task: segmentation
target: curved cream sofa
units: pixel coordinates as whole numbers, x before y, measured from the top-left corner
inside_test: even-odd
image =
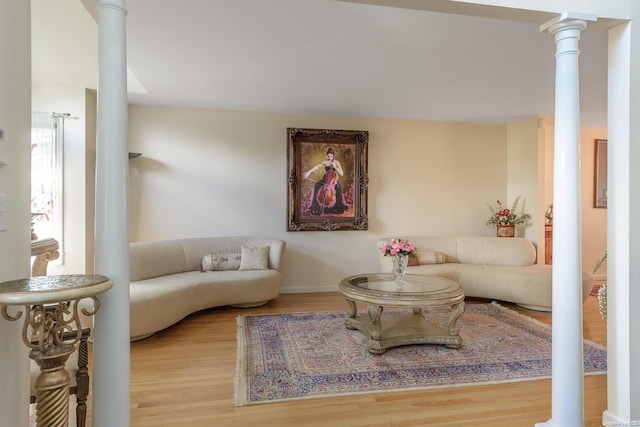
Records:
[[[552,265],[536,264],[536,250],[533,243],[525,238],[469,237],[413,236],[400,236],[400,238],[409,240],[416,246],[421,264],[407,267],[407,274],[421,274],[442,276],[459,282],[467,297],[478,297],[512,302],[526,308],[542,311],[551,311],[552,303]],[[385,257],[379,249],[390,239],[377,240],[378,255],[381,272],[392,272],[392,257]],[[592,277],[590,273],[582,272],[582,291],[583,303],[591,291]]]
[[[247,307],[262,305],[278,296],[281,287],[282,275],[280,271],[286,243],[279,239],[239,236],[237,237],[216,237],[194,238],[130,243],[130,336],[132,340],[143,339],[176,323],[191,313],[212,307],[229,305]],[[241,254],[243,247],[261,247],[268,246],[268,268],[245,270],[234,269],[221,271],[201,271],[203,258],[210,254]]]

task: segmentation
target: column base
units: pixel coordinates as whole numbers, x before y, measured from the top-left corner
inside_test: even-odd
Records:
[[[631,420],[627,421],[620,418],[608,411],[603,411],[602,424],[604,426],[619,426],[623,427],[630,426],[640,426],[640,419],[636,420]]]

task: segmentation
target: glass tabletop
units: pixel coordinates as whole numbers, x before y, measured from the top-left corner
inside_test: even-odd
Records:
[[[450,291],[459,288],[459,283],[442,277],[411,274],[405,275],[404,283],[396,282],[394,274],[377,273],[365,274],[353,276],[345,279],[351,285],[364,289],[375,291],[402,293],[437,293]]]
[[[351,276],[344,279],[339,283],[338,290],[348,300],[380,305],[410,306],[415,307],[455,304],[464,300],[464,293],[458,282],[443,277],[412,274],[406,274],[404,283],[396,282],[394,274],[380,273],[369,273]]]

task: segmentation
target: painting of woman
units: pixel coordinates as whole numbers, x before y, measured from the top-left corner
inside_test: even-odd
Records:
[[[321,179],[315,182],[311,197],[310,204],[306,213],[312,215],[339,215],[345,212],[349,207],[345,202],[339,178],[343,176],[344,172],[341,163],[336,157],[335,150],[330,146],[326,152],[326,159],[314,166],[303,174],[303,179],[308,179],[316,170],[320,169],[325,172]]]

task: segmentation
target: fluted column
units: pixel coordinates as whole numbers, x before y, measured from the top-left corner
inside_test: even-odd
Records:
[[[550,420],[536,426],[576,427],[584,425],[583,342],[582,317],[581,213],[580,206],[580,132],[578,47],[580,36],[590,18],[583,15],[566,13],[543,25],[540,29],[553,35],[556,43],[555,124],[554,147],[554,180],[553,187],[554,227],[553,244],[554,254],[552,302],[553,306],[552,347],[552,416]]]
[[[125,0],[100,0],[98,4],[99,14],[99,65],[96,152],[96,216],[95,239],[95,272],[111,278],[114,287],[101,297],[101,308],[95,319],[93,397],[93,408],[92,425],[96,427],[128,427],[130,422],[129,266],[128,161],[127,138],[127,110]]]

